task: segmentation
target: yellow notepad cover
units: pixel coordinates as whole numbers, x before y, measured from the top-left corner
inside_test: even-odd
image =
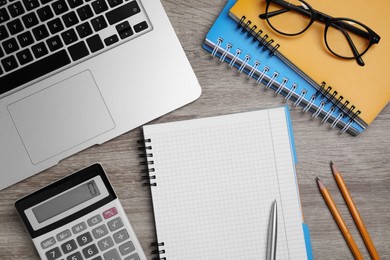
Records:
[[[246,17],[245,22],[251,20],[249,29],[256,25],[256,31],[260,29],[272,39],[281,45],[278,50],[282,54],[319,85],[325,81],[332,89],[331,93],[337,90],[336,100],[340,95],[344,97],[343,102],[350,101],[348,107],[355,106],[354,112],[361,110],[359,118],[369,125],[390,100],[390,73],[387,69],[390,58],[390,20],[387,16],[390,12],[390,5],[386,0],[372,1],[358,0],[328,1],[311,0],[307,2],[315,9],[334,17],[345,17],[359,21],[374,30],[381,38],[379,43],[371,46],[367,53],[362,56],[366,66],[359,66],[354,59],[348,60],[339,58],[331,54],[325,46],[324,37],[324,24],[316,21],[306,32],[297,36],[284,36],[276,32],[268,25],[266,21],[259,18],[259,14],[265,13],[266,5],[266,0],[239,0],[230,10],[230,15],[238,22],[242,16]]]

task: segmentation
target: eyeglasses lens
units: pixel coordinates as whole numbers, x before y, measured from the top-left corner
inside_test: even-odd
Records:
[[[369,46],[370,42],[370,37],[368,32],[366,28],[359,24],[349,20],[339,19],[330,24],[325,35],[325,39],[329,49],[335,54],[342,57],[347,58],[353,58],[365,52]],[[353,51],[355,48],[356,52]]]

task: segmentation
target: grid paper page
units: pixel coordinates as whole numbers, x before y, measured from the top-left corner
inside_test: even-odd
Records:
[[[153,164],[156,186],[151,188],[158,240],[166,245],[162,248],[167,252],[163,256],[170,260],[199,259],[265,259],[267,239],[268,224],[272,202],[276,199],[278,203],[278,224],[277,259],[307,259],[302,226],[302,216],[296,182],[295,170],[286,118],[286,109],[278,108],[223,116],[144,126],[144,136],[151,139]]]

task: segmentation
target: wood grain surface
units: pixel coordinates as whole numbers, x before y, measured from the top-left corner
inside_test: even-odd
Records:
[[[312,119],[310,114],[303,114],[301,108],[291,108],[292,122],[298,159],[297,172],[305,221],[309,225],[311,232],[311,240],[315,259],[354,259],[318,190],[315,180],[317,175],[328,188],[365,259],[370,259],[367,251],[333,177],[328,162],[333,161],[341,171],[363,220],[382,259],[390,259],[390,109],[388,105],[362,135],[355,137],[345,134],[339,135],[338,131],[330,130],[328,125],[322,125],[318,119]],[[141,136],[141,129],[137,128],[104,144],[92,147],[62,161],[58,165],[25,180],[0,192],[0,259],[34,260],[39,258],[29,236],[18,217],[13,205],[15,200],[70,173],[99,161],[106,170],[145,251],[149,259],[152,259],[150,243],[155,240],[155,231],[149,187],[143,186],[140,172],[142,168],[139,164],[137,141]],[[202,87],[202,95],[198,100],[151,122],[157,123],[219,115],[273,107],[284,105],[282,96],[275,97],[273,91],[267,91],[242,75],[213,59],[201,46],[206,34],[227,0],[161,0],[165,9]]]

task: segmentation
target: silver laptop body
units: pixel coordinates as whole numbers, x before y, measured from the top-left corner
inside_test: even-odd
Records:
[[[8,1],[0,0],[0,190],[52,166],[67,157],[93,145],[102,143],[182,106],[198,98],[201,92],[198,82],[159,0],[20,0]]]

